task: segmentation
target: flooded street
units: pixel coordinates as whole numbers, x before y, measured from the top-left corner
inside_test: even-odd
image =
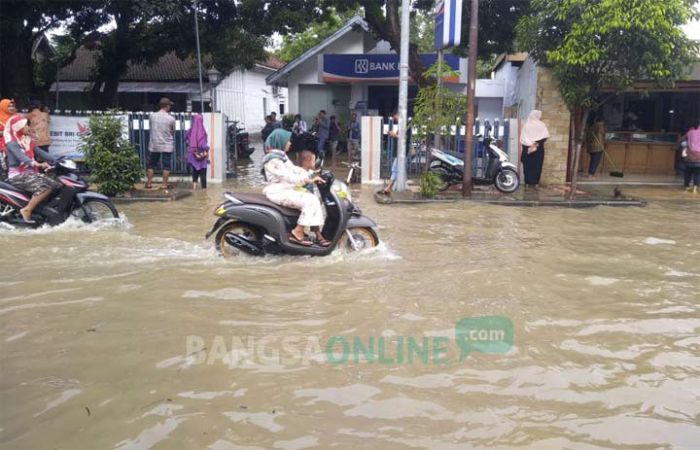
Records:
[[[355,254],[335,253],[326,258],[284,257],[221,259],[204,239],[224,190],[260,190],[258,172],[253,165],[238,179],[174,203],[118,205],[124,221],[114,226],[94,227],[67,224],[57,229],[26,232],[0,230],[0,446],[4,449],[232,449],[374,448],[378,449],[551,448],[700,448],[700,303],[700,248],[698,204],[651,204],[645,208],[516,208],[470,203],[392,206],[374,204],[371,186],[352,191],[364,213],[379,223],[380,247]],[[454,329],[460,318],[502,316],[513,324],[513,345],[504,353],[471,352],[461,360]],[[409,360],[399,337],[432,344],[429,357]],[[354,352],[356,340],[385,355],[379,360]],[[445,336],[445,354],[436,353],[433,338]],[[327,352],[327,343],[334,343],[335,357]],[[343,361],[344,342],[352,344]]]

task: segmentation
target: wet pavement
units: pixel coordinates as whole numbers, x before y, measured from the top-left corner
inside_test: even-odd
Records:
[[[515,208],[469,202],[388,207],[375,203],[371,187],[352,190],[359,206],[380,225],[381,247],[356,254],[335,253],[326,258],[282,257],[221,259],[204,239],[224,190],[260,190],[259,168],[254,163],[241,168],[240,178],[175,202],[120,205],[121,221],[96,227],[70,223],[57,228],[35,231],[0,230],[0,442],[2,449],[240,449],[367,448],[387,449],[542,448],[693,448],[700,445],[700,339],[698,205],[693,202],[651,202],[646,208]],[[463,352],[462,318],[499,317],[512,323],[512,344],[492,352]]]

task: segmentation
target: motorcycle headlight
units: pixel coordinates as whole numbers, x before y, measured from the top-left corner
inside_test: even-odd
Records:
[[[332,190],[340,199],[345,200],[351,201],[352,199],[351,194],[348,187],[346,183],[340,181],[336,181],[332,186]]]
[[[219,217],[225,214],[225,208],[222,206],[220,206],[215,210],[214,215]]]

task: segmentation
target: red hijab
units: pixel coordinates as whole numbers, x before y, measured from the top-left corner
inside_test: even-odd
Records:
[[[34,159],[34,152],[35,144],[31,137],[23,132],[28,122],[27,119],[19,115],[15,115],[10,118],[6,124],[4,132],[4,140],[6,144],[12,142],[16,142],[29,158]]]

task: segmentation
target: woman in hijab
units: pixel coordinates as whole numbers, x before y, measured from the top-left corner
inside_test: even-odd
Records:
[[[550,135],[546,126],[541,120],[541,110],[532,110],[529,115],[522,130],[520,140],[522,147],[521,161],[522,161],[524,168],[525,185],[537,188],[540,181],[544,158],[544,143]]]
[[[5,126],[7,122],[11,117],[17,113],[17,111],[13,100],[9,99],[2,99],[0,102],[0,136],[4,136],[4,132]],[[0,152],[4,151],[5,145],[5,140],[3,137],[0,141]]]
[[[195,114],[192,118],[191,128],[187,131],[185,138],[187,143],[187,161],[192,170],[193,183],[192,190],[196,190],[198,179],[203,190],[207,188],[206,174],[207,170],[209,152],[208,137],[203,122],[203,116],[200,114]]]
[[[33,210],[56,189],[62,188],[61,183],[39,173],[39,169],[45,169],[49,167],[48,163],[38,163],[35,159],[35,153],[45,160],[53,162],[56,160],[46,152],[36,147],[34,142],[29,135],[29,128],[27,119],[15,114],[6,124],[5,138],[8,167],[8,182],[18,188],[29,192],[33,195],[26,207],[19,211],[26,223],[35,223],[31,218]]]

